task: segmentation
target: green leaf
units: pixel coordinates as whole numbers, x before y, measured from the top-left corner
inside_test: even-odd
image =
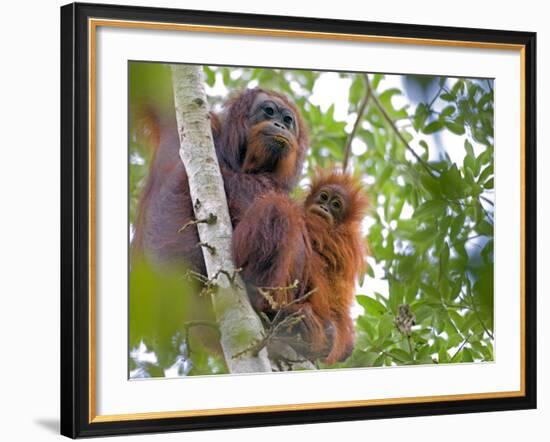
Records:
[[[373,363],[372,366],[375,367],[379,367],[383,365],[384,364],[385,356],[384,354],[380,354]]]
[[[398,306],[404,302],[403,297],[403,285],[396,281],[391,280],[390,286],[388,304],[393,314],[397,314]],[[407,275],[412,270],[413,264],[412,262],[407,262],[407,259],[402,259],[399,263],[399,267],[398,272],[402,275],[403,279],[407,279]],[[410,256],[405,258],[411,258]]]
[[[425,171],[419,171],[421,183],[426,190],[435,197],[441,196],[441,189],[439,181],[434,178]]]
[[[456,109],[454,106],[450,105],[448,106],[447,106],[442,110],[440,115],[443,117],[447,117],[452,115],[456,110]]]
[[[423,228],[425,229],[420,229],[413,235],[411,239],[416,242],[420,243],[432,240],[435,234],[435,229],[431,226],[427,227]]]
[[[392,316],[387,314],[380,318],[380,321],[378,327],[378,336],[379,334],[378,342],[379,344],[385,340],[386,338],[390,336],[394,328],[394,324]]]
[[[349,95],[349,99],[352,103],[359,104],[366,92],[365,84],[362,75],[356,75],[350,87]]]
[[[493,175],[493,173],[494,169],[492,164],[491,164],[482,170],[479,176],[478,183],[482,183],[486,181],[487,179]]]
[[[425,122],[428,117],[430,113],[426,104],[422,103],[420,103],[417,107],[415,111],[415,116],[414,114],[413,122],[414,128],[418,131],[422,130],[424,127]]]
[[[487,164],[491,163],[492,165],[493,155],[493,150],[492,146],[490,147],[489,147],[479,155],[477,159],[480,164]]]
[[[445,212],[447,205],[445,201],[437,199],[429,200],[420,205],[414,212],[414,218],[422,219],[423,218],[433,217],[437,218]]]
[[[456,164],[452,164],[450,168],[442,173],[440,178],[441,184],[441,188],[444,194],[448,197],[452,199],[460,198],[464,195],[462,178]]]
[[[368,336],[370,341],[374,340],[376,335],[376,331],[372,322],[365,316],[359,316],[357,319],[356,324],[359,328],[366,332]]]
[[[213,87],[215,83],[216,78],[215,77],[215,72],[210,68],[206,66],[204,66],[205,80],[208,85],[208,86]]]
[[[464,147],[468,156],[474,158],[475,158],[473,147],[469,140],[466,139],[464,142]]]
[[[369,367],[373,366],[377,358],[379,358],[379,354],[374,352],[358,350],[356,349],[353,353],[351,360],[351,365],[354,367]]]
[[[422,305],[419,307],[414,309],[414,311],[416,318],[416,322],[417,324],[421,324],[424,320],[431,319],[433,313],[433,309],[427,305]]]
[[[465,214],[464,213],[460,213],[459,215],[455,217],[453,221],[451,222],[450,231],[450,235],[451,239],[455,239],[458,238],[459,234],[462,230],[464,227],[465,218]]]
[[[463,348],[462,352],[461,350],[462,356],[462,361],[465,362],[473,362],[474,359],[473,359],[471,351],[467,348]]]
[[[401,349],[394,349],[388,351],[388,352],[397,364],[404,364],[412,362],[412,360],[411,355],[407,352]]]
[[[484,246],[482,251],[481,254],[484,259],[485,263],[489,263],[488,264],[492,263],[493,257],[494,246],[493,239],[490,239]]]
[[[382,315],[387,311],[386,307],[376,300],[365,295],[357,295],[356,298],[357,301],[365,310],[368,313],[372,316],[378,317]]]
[[[476,231],[483,235],[491,237],[493,235],[493,231],[494,231],[493,227],[491,224],[484,220],[483,220],[475,227]]]
[[[464,83],[462,80],[458,80],[454,85],[451,90],[451,94],[454,96],[458,96],[460,94],[464,92]]]
[[[395,109],[392,103],[391,98],[395,95],[402,95],[401,89],[393,88],[389,88],[379,95],[379,100],[382,104],[385,109],[392,118],[402,118],[407,116],[406,112],[404,112],[404,109],[398,109],[400,110]]]
[[[448,130],[457,135],[462,135],[466,132],[465,131],[464,125],[451,121],[445,121],[445,126],[446,126]]]
[[[389,163],[387,163],[384,167],[378,178],[377,184],[378,188],[382,188],[384,184],[392,174],[394,169],[394,168],[393,164]]]
[[[425,134],[431,134],[436,132],[440,130],[444,127],[444,123],[441,121],[437,120],[430,123],[426,126],[423,128],[422,132]]]
[[[442,270],[445,270],[448,264],[450,253],[449,247],[447,243],[444,243],[441,253],[440,258],[440,263]]]
[[[428,364],[433,363],[431,356],[431,351],[430,346],[426,345],[425,345],[415,354],[415,358],[417,362],[417,363],[424,364]]]
[[[385,76],[382,74],[374,74],[372,80],[371,84],[373,89],[376,91],[380,82]]]

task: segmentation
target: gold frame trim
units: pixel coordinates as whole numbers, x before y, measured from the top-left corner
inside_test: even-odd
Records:
[[[525,45],[499,43],[399,37],[270,29],[153,22],[88,18],[89,49],[88,65],[89,69],[89,205],[89,340],[89,405],[88,422],[92,423],[223,415],[236,415],[249,413],[306,410],[318,410],[330,408],[356,407],[434,402],[522,397],[526,394],[525,363],[526,315],[525,296],[525,130],[526,125],[525,116],[525,56]],[[520,390],[514,391],[377,399],[259,406],[141,413],[102,415],[96,415],[96,285],[95,281],[96,271],[96,88],[96,31],[99,26],[107,27],[144,29],[261,36],[318,39],[361,42],[488,49],[520,51],[520,164],[521,170],[520,194],[521,201],[520,254]]]

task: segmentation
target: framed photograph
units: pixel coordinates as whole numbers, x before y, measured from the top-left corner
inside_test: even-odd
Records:
[[[134,433],[226,428],[536,408],[536,37],[535,33],[72,3],[61,8],[61,433],[71,438]]]

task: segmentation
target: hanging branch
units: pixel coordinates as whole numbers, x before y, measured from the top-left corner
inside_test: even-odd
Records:
[[[180,156],[187,172],[191,197],[194,204],[195,220],[211,220],[211,222],[196,222],[208,277],[218,289],[212,295],[213,306],[220,332],[220,341],[230,373],[268,372],[272,370],[266,348],[254,355],[244,351],[251,342],[262,340],[264,336],[264,330],[260,320],[252,308],[239,276],[234,277],[235,284],[227,276],[235,274],[231,251],[232,228],[222,179],[212,137],[202,70],[200,66],[172,65],[172,74],[177,122],[180,141]]]
[[[362,120],[369,101],[371,96],[371,89],[367,87],[366,92],[361,102],[359,107],[354,125],[352,130],[348,138],[347,144],[345,150],[342,168],[344,173],[346,172],[352,143]]]
[[[399,139],[405,147],[425,169],[431,177],[438,178],[434,173],[434,172],[430,165],[423,160],[409,144],[405,139],[384,107],[378,98],[373,90],[369,79],[368,74],[364,74],[366,80],[367,88],[371,95],[374,103],[377,107],[387,122],[393,130]]]

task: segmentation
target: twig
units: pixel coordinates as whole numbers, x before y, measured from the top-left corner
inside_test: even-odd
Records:
[[[282,306],[285,309],[293,305],[303,302],[318,290],[319,289],[315,288],[311,290],[310,290],[300,297],[297,298]]]
[[[357,131],[366,109],[371,96],[371,89],[367,88],[366,92],[360,104],[352,131],[349,135],[347,143],[344,154],[343,164],[342,166],[343,172],[346,172],[347,167],[352,143],[355,137]]]
[[[484,196],[481,195],[480,198],[481,199],[486,202],[492,206],[494,206],[494,202],[488,198]]]
[[[304,301],[310,296],[318,290],[316,288],[309,291],[302,296],[290,302],[285,304],[278,309],[272,321],[271,321],[266,317],[268,325],[267,327],[265,336],[260,340],[233,356],[237,357],[248,352],[254,355],[258,354],[273,338],[277,336],[279,330],[284,327],[291,327],[304,319],[301,308],[289,314],[283,318],[281,318],[282,314],[291,306]]]
[[[465,244],[470,241],[479,237],[485,236],[487,235],[479,234],[475,234],[477,235],[470,236],[462,239],[458,239],[458,240],[450,244],[449,245],[450,248],[456,248],[459,243],[461,243]],[[479,247],[479,245],[475,244],[474,245]]]
[[[469,299],[471,307],[471,308],[476,316],[481,326],[485,332],[489,336],[491,340],[494,340],[494,335],[490,332],[488,328],[485,324],[479,312],[475,303],[475,299],[468,285],[467,290],[468,288],[468,292],[466,295]]]
[[[196,245],[198,246],[206,248],[212,255],[215,255],[216,253],[216,248],[213,246],[205,242],[200,242]]]
[[[295,305],[304,301],[310,296],[318,290],[315,288],[302,295],[304,296],[299,297],[292,301],[283,305],[276,307],[277,311],[272,321],[268,321],[269,327],[279,322],[283,312],[287,311],[290,306]],[[272,299],[273,304],[278,305]]]
[[[472,335],[468,335],[464,340],[458,349],[448,362],[450,363],[454,362],[453,361],[460,352],[468,342]]]
[[[473,311],[474,309],[474,314],[475,314],[480,324],[485,332],[489,336],[491,340],[494,340],[494,338],[493,334],[489,331],[481,317],[476,307],[474,305]]]
[[[267,286],[259,287],[259,289],[266,291],[281,291],[293,289],[297,288],[299,284],[299,283],[298,279],[294,280],[292,284],[288,286],[272,287]]]
[[[204,223],[211,225],[216,223],[217,219],[216,215],[210,213],[207,219],[192,220],[188,222],[179,229],[177,233],[181,233],[187,228],[190,226],[199,224]]]
[[[213,293],[214,289],[217,285],[215,278],[210,279],[200,273],[196,272],[192,270],[187,270],[183,276],[188,280],[194,279],[204,285],[203,286],[199,294],[201,297],[210,293]]]
[[[368,79],[368,74],[365,74],[368,89],[371,93],[372,99],[381,113],[395,133],[399,139],[407,149],[424,168],[432,178],[438,178],[434,173],[434,169],[419,156],[416,152],[409,144],[405,139],[385,109],[372,89],[369,78]]]
[[[198,281],[202,283],[206,283],[208,282],[208,278],[200,273],[196,272],[192,270],[187,270],[183,275],[185,279],[189,280],[189,281],[193,279]]]
[[[260,295],[269,303],[272,309],[277,310],[282,307],[276,302],[271,294],[271,292],[291,290],[295,289],[299,286],[299,281],[295,280],[291,285],[284,287],[258,287],[257,290]]]
[[[242,270],[242,268],[238,268],[231,272],[231,273],[224,269],[220,269],[213,275],[212,280],[216,280],[219,276],[221,274],[225,275],[227,277],[231,284],[236,285],[234,286],[241,287],[239,286],[241,285],[237,284],[236,279],[238,275]]]
[[[435,96],[434,97],[430,102],[428,106],[428,109],[431,110],[431,107],[436,100],[440,95],[441,93],[444,89],[444,85],[441,85],[439,89]]]
[[[413,349],[412,344],[411,336],[409,335],[408,334],[407,339],[408,345],[410,354],[413,361],[415,360],[415,353]]]
[[[263,338],[252,345],[237,353],[232,357],[236,358],[248,352],[255,356],[276,336],[279,329],[285,326],[289,326],[290,327],[300,322],[304,317],[301,313],[301,309],[290,314],[277,323],[268,328],[267,332]]]

